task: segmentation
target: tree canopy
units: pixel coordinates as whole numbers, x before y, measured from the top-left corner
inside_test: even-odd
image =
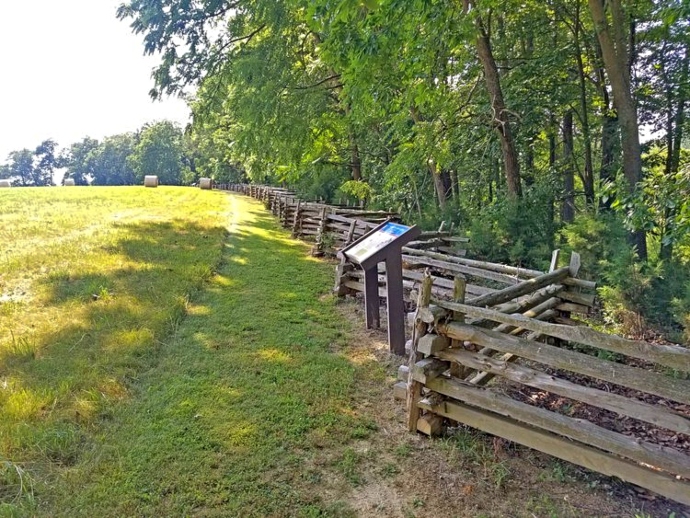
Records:
[[[134,32],[143,36],[146,53],[161,53],[152,95],[178,94],[188,97],[195,118],[190,135],[207,170],[217,170],[223,164],[245,172],[252,181],[286,184],[310,198],[357,201],[400,211],[408,220],[429,226],[450,218],[471,235],[475,252],[498,259],[535,264],[546,259],[545,250],[571,239],[589,220],[603,218],[628,230],[627,252],[641,261],[690,260],[687,226],[688,198],[684,196],[688,176],[687,133],[688,67],[690,60],[690,5],[682,0],[558,0],[538,1],[450,0],[242,0],[130,0],[120,5],[118,16],[129,21]]]

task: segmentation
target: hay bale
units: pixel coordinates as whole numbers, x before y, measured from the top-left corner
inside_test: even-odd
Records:
[[[158,178],[158,176],[152,175],[146,175],[144,179],[144,186],[147,187],[157,187],[159,183]]]
[[[64,180],[63,185],[66,186],[75,186],[75,180],[71,178],[68,178]]]
[[[3,179],[1,180],[0,181],[0,188],[10,188],[11,186],[11,181],[8,179]]]
[[[208,190],[212,189],[212,180],[209,178],[200,178],[199,181],[199,188],[204,189]]]

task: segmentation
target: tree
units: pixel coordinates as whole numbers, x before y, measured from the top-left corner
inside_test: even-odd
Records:
[[[107,137],[95,148],[89,151],[88,158],[93,173],[93,185],[133,185],[136,180],[136,174],[130,163],[129,157],[133,154],[137,139],[135,133],[126,133]]]
[[[61,157],[60,162],[66,169],[65,179],[70,178],[74,180],[76,185],[88,185],[94,173],[94,167],[91,153],[98,148],[99,144],[97,140],[86,136],[82,141],[72,144],[69,149],[64,152]]]
[[[621,130],[621,138],[623,154],[623,171],[628,184],[629,191],[633,192],[642,178],[642,164],[636,103],[632,91],[630,69],[634,50],[629,42],[634,40],[629,32],[631,24],[630,13],[626,13],[622,5],[622,0],[611,0],[605,4],[604,0],[589,0],[589,6],[595,26],[607,75],[610,81],[613,94],[613,100]],[[631,241],[641,259],[646,261],[647,255],[646,235],[643,228],[632,232]],[[611,12],[610,20],[607,14],[607,6]]]
[[[50,138],[41,143],[34,151],[34,159],[33,184],[37,186],[45,186],[52,185],[55,169],[59,167],[59,160],[56,153],[57,143]]]
[[[12,151],[7,158],[8,162],[4,167],[3,176],[19,183],[20,186],[33,186],[35,181],[34,154],[29,148],[16,151]]]
[[[483,67],[487,90],[491,100],[491,107],[494,119],[494,124],[500,139],[505,173],[509,194],[515,197],[520,196],[522,192],[520,173],[520,165],[508,109],[505,102],[497,66],[492,47],[490,36],[490,27],[487,26],[482,17],[478,14],[475,19],[478,31],[477,40],[477,52]]]
[[[157,175],[161,183],[171,185],[180,185],[182,180],[183,158],[184,152],[182,131],[177,125],[169,121],[163,121],[144,126],[128,160],[128,164],[134,172],[138,182],[142,182],[145,175]]]

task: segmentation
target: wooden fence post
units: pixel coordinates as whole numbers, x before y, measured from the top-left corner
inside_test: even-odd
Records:
[[[421,398],[421,393],[422,387],[421,383],[413,379],[413,372],[415,364],[422,359],[422,355],[417,352],[417,346],[420,338],[427,333],[427,325],[420,317],[421,309],[429,307],[433,280],[428,269],[427,269],[424,274],[418,297],[414,324],[412,341],[409,353],[408,364],[407,404],[408,416],[408,430],[416,433],[418,421],[420,416],[419,402]]]
[[[357,220],[353,219],[350,225],[345,241],[345,246],[349,245],[352,241],[354,236],[355,229],[357,224]]]
[[[320,218],[319,227],[317,232],[315,249],[317,253],[313,255],[319,255],[324,252],[323,248],[324,244],[323,239],[326,231],[327,221],[327,207],[323,206],[320,214]]]
[[[466,293],[466,281],[464,277],[458,275],[454,277],[454,283],[453,296],[454,302],[464,304]],[[455,362],[451,363],[451,375],[460,378],[464,378],[469,374],[468,369]],[[465,322],[465,318],[464,314],[458,311],[452,311],[452,320],[463,323]],[[451,340],[451,346],[454,347],[460,343],[456,340]]]
[[[336,279],[334,288],[334,292],[338,297],[342,297],[353,291],[344,285],[345,281],[349,278],[348,273],[354,269],[354,266],[350,263],[342,262],[336,266]]]
[[[293,216],[292,229],[292,236],[297,238],[299,234],[300,218],[301,200],[298,199],[294,212]]]

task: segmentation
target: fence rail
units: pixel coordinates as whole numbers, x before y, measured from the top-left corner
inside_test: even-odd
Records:
[[[420,298],[431,302],[419,306],[416,315],[416,334],[411,345],[408,366],[402,370],[395,392],[399,398],[407,398],[409,429],[432,433],[438,430],[443,419],[459,422],[605,474],[615,476],[690,506],[690,456],[681,450],[652,442],[645,435],[637,436],[630,431],[641,427],[622,428],[615,424],[620,421],[644,423],[644,429],[690,442],[690,380],[668,374],[670,369],[690,373],[690,350],[674,345],[657,345],[602,333],[584,326],[565,325],[557,322],[559,303],[546,301],[520,315],[498,292],[462,301],[433,300],[432,279],[428,274],[423,281]],[[529,282],[541,287],[530,295],[534,302],[555,293],[561,296],[569,272],[567,266],[502,290],[522,293]],[[618,414],[619,418],[599,423],[589,419],[591,408]],[[546,408],[536,402],[551,395],[557,395],[562,403]],[[493,377],[502,382],[486,386]]]

